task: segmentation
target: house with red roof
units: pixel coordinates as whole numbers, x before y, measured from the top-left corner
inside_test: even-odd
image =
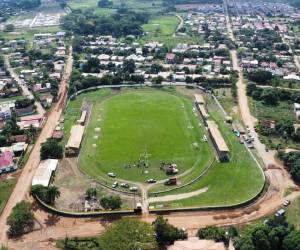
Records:
[[[13,158],[13,153],[9,151],[7,151],[5,152],[0,154],[0,174],[9,172],[14,171],[17,169],[17,165],[14,163]]]
[[[166,55],[166,59],[167,63],[174,63],[176,55],[173,53],[167,53]]]

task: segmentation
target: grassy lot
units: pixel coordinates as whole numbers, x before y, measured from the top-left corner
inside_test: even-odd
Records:
[[[73,9],[80,9],[82,10],[90,8],[97,8],[98,0],[71,0],[67,2],[69,6]]]
[[[199,36],[195,37],[187,36],[179,36],[173,37],[173,33],[175,32],[178,25],[180,21],[175,15],[167,15],[163,16],[153,17],[148,24],[143,25],[143,30],[148,34],[140,39],[140,43],[144,44],[148,42],[155,41],[165,44],[169,48],[173,48],[179,43],[183,43],[196,44],[203,43],[203,37]]]
[[[260,191],[263,186],[263,177],[261,172],[243,145],[239,144],[238,140],[232,132],[231,128],[232,127],[224,123],[224,120],[220,110],[212,100],[208,100],[208,109],[211,119],[215,120],[218,124],[221,132],[230,149],[231,159],[229,163],[221,163],[217,162],[209,171],[207,175],[194,184],[184,188],[168,193],[171,194],[181,193],[194,191],[208,186],[208,191],[200,195],[191,197],[191,198],[170,202],[162,203],[166,206],[175,207],[215,206],[226,205],[242,202],[252,197]]]
[[[250,105],[251,112],[256,118],[261,119],[268,119],[276,121],[285,120],[290,120],[297,124],[295,115],[293,109],[292,104],[285,102],[281,102],[276,106],[271,106],[265,105],[261,102],[253,100],[252,98],[248,98]],[[285,139],[276,135],[274,136],[265,136],[261,135],[261,141],[270,149],[276,149],[277,145],[281,145],[284,149],[285,147],[290,148],[300,149],[300,143],[290,140],[285,141]]]
[[[277,106],[273,106],[265,105],[262,102],[253,100],[252,98],[248,98],[250,105],[251,112],[256,118],[261,119],[269,119],[277,121],[280,120],[284,119],[289,120],[296,121],[296,119],[295,114],[294,114],[292,105],[287,102],[280,102]]]
[[[199,164],[203,167],[211,155],[208,145],[202,142],[203,131],[198,127],[198,123],[194,123],[192,104],[189,100],[169,93],[157,90],[139,90],[137,91],[129,91],[108,99],[103,102],[95,103],[82,147],[79,162],[80,167],[91,176],[95,177],[104,176],[109,172],[115,172],[119,178],[134,181],[144,181],[149,178],[154,178],[163,179],[167,178],[163,170],[160,170],[160,161],[171,162],[178,164],[181,173],[193,167],[195,163]],[[138,162],[140,158],[148,162],[148,168],[144,169],[135,166]],[[100,133],[94,132],[97,127],[102,128]],[[193,143],[197,143],[199,148],[193,147]],[[98,146],[96,148],[92,147],[94,143]],[[99,134],[99,138],[93,137]],[[144,170],[149,171],[146,175]],[[130,164],[129,168],[124,166]]]
[[[133,10],[137,12],[147,12],[153,14],[154,14],[160,11],[162,6],[162,1],[160,0],[149,1],[135,0],[129,0],[125,1],[119,0],[113,0],[113,5],[112,9],[100,8],[98,8],[98,0],[70,0],[69,2],[68,0],[68,5],[73,9],[79,9],[83,10],[88,9],[93,9],[97,12],[95,13],[104,14],[109,14],[114,12],[117,8],[121,6],[121,4],[125,4],[128,8]]]
[[[64,123],[64,127],[63,129],[65,141],[69,138],[71,128],[81,116],[81,109],[82,101],[86,98],[90,101],[94,103],[98,101],[103,100],[103,98],[110,95],[112,90],[108,89],[104,89],[106,90],[95,91],[84,94],[79,95],[75,100],[69,102],[64,115],[65,120]]]
[[[174,48],[177,44],[181,43],[192,44],[201,44],[205,41],[204,40],[201,36],[194,37],[186,36],[179,37],[179,36],[174,37],[170,36],[151,36],[147,35],[143,37],[138,41],[142,44],[148,43],[149,42],[156,41],[160,43],[163,43],[166,47],[170,49]]]
[[[15,100],[21,99],[24,97],[22,96],[15,96],[11,97],[0,97],[0,103],[3,102]]]
[[[179,20],[176,16],[172,15],[167,15],[169,16],[160,16],[150,20],[148,24],[143,25],[143,30],[153,36],[154,35],[156,34],[160,36],[165,36],[172,35],[176,30],[177,26],[178,26],[180,21]]]
[[[32,45],[34,34],[39,33],[46,33],[48,32],[53,33],[57,32],[61,30],[59,26],[50,26],[48,27],[41,27],[32,29],[24,30],[23,31],[19,30],[15,32],[7,32],[1,31],[0,34],[0,38],[2,37],[8,40],[19,39],[24,39],[29,43],[29,47],[33,46]]]
[[[0,213],[1,213],[12,191],[16,182],[16,180],[15,178],[11,178],[13,179],[2,181],[1,179],[0,186]]]
[[[300,229],[300,198],[297,199],[291,203],[291,204],[287,209],[286,217],[288,222],[291,224],[292,224],[298,229]]]

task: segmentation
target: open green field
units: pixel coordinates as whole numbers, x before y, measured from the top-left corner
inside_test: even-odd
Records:
[[[173,48],[179,43],[183,43],[196,44],[203,43],[203,37],[199,36],[192,37],[190,36],[179,36],[173,37],[173,33],[176,31],[178,24],[179,26],[180,20],[174,15],[166,15],[162,16],[154,17],[146,24],[142,26],[144,31],[148,34],[140,39],[140,43],[144,44],[148,42],[155,41],[165,44],[169,48]]]
[[[86,132],[79,159],[79,164],[80,168],[93,177],[105,176],[108,172],[115,172],[118,178],[133,181],[144,181],[150,178],[164,179],[168,178],[160,167],[161,162],[177,163],[181,174],[190,169],[203,160],[204,161],[211,157],[212,153],[207,153],[209,146],[200,140],[203,136],[203,132],[194,119],[192,110],[193,104],[188,99],[165,92],[157,90],[137,90],[125,92],[107,99],[105,101],[94,104],[89,124]],[[139,161],[144,161],[148,164],[146,168],[141,167],[137,167]],[[99,134],[94,130],[99,127],[101,130]],[[202,147],[204,151],[206,153],[202,155]],[[93,147],[95,143],[97,147]]]
[[[177,26],[178,26],[180,21],[179,20],[175,15],[167,15],[165,16],[160,16],[150,20],[149,23],[143,25],[143,29],[144,31],[149,33],[149,35],[156,35],[154,34],[161,35],[172,35],[176,30]]]
[[[12,191],[16,182],[16,179],[14,178],[11,179],[3,181],[0,182],[0,215],[2,211],[8,199],[9,198]]]
[[[250,104],[250,108],[251,112],[256,118],[260,119],[273,120],[276,122],[283,120],[289,120],[293,122],[293,123],[297,123],[295,114],[293,110],[292,103],[286,102],[288,101],[283,102],[279,102],[278,105],[274,106],[264,105],[262,102],[251,99],[253,98],[248,98]],[[293,139],[286,140],[282,137],[276,135],[272,135],[268,136],[260,135],[262,142],[270,149],[276,149],[279,144],[283,148],[289,148],[300,149],[300,144],[296,141],[291,140]]]
[[[113,0],[113,4],[112,8],[109,9],[105,8],[98,8],[98,0],[70,0],[69,2],[68,0],[68,5],[73,9],[79,9],[83,10],[90,9],[94,9],[96,13],[103,14],[107,14],[112,13],[122,5],[124,5],[133,10],[137,12],[147,12],[152,14],[156,13],[160,11],[162,6],[162,1],[160,0],[147,1],[137,0],[129,0],[125,1],[121,0]]]
[[[33,40],[34,34],[39,33],[45,33],[49,32],[51,33],[55,33],[61,30],[59,26],[50,26],[48,27],[42,27],[24,30],[23,31],[19,30],[15,32],[8,32],[0,31],[0,38],[4,38],[7,40],[19,39],[23,39],[27,41],[29,43],[27,47],[31,48]]]
[[[179,207],[212,206],[218,206],[234,204],[246,201],[256,195],[262,188],[264,184],[264,179],[261,171],[254,161],[245,147],[241,145],[236,137],[232,132],[231,126],[225,123],[224,122],[224,117],[220,110],[213,100],[207,99],[208,105],[207,107],[210,115],[210,119],[216,121],[223,136],[230,150],[231,160],[227,163],[216,162],[205,176],[195,183],[179,190],[169,192],[166,194],[174,194],[190,192],[207,187],[208,191],[199,195],[190,198],[169,202],[159,203],[155,203],[152,205],[160,205],[162,204],[168,207]]]
[[[277,106],[271,105],[266,105],[264,104],[260,101],[253,100],[252,98],[249,98],[250,104],[251,113],[257,118],[260,119],[269,119],[277,121],[282,119],[296,121],[296,117],[293,111],[292,105],[287,102],[279,102]]]
[[[82,94],[69,103],[65,116],[65,138],[67,139],[71,127],[80,116],[80,108],[83,100],[93,103],[92,111],[79,158],[79,167],[89,175],[103,181],[112,182],[105,175],[109,172],[115,172],[118,178],[130,181],[143,182],[150,178],[164,179],[168,178],[159,167],[162,160],[177,163],[181,174],[186,174],[178,179],[180,183],[185,183],[197,177],[214,157],[213,149],[209,143],[202,142],[204,127],[199,125],[200,117],[195,115],[192,110],[193,106],[191,99],[184,97],[179,90],[156,90],[145,88],[147,89],[117,91],[103,90]],[[152,205],[163,205],[170,207],[218,206],[233,204],[246,201],[256,195],[262,188],[264,184],[264,179],[261,171],[252,158],[248,151],[238,140],[232,132],[231,126],[224,122],[224,116],[213,100],[208,99],[208,109],[211,119],[216,121],[222,134],[230,149],[231,159],[229,163],[222,163],[215,161],[208,173],[193,184],[183,188],[165,193],[164,195],[186,193],[205,188],[209,188],[205,193],[185,199],[161,203],[153,203]],[[140,157],[144,159],[148,155],[149,168],[142,168],[134,167]],[[157,184],[150,192],[166,189],[161,184]],[[198,143],[198,150],[192,146],[194,142]],[[95,128],[101,128],[100,132],[96,133]],[[125,168],[125,164],[130,164],[131,168]],[[148,170],[148,175],[143,171]]]
[[[291,204],[287,209],[286,217],[288,222],[293,225],[298,229],[300,229],[300,198],[294,200]]]

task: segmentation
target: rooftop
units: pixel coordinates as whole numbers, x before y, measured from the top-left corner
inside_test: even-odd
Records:
[[[175,244],[170,246],[166,249],[171,250],[225,250],[225,247],[223,243],[221,242],[215,242],[212,240],[202,240],[196,237],[192,237],[187,240],[182,240],[176,241],[173,243]]]
[[[10,167],[14,164],[13,161],[13,153],[9,151],[7,151],[1,154],[0,155],[0,169],[7,168],[5,167]]]
[[[84,126],[78,125],[74,125],[71,129],[70,136],[66,146],[68,148],[77,148],[79,149],[82,139],[84,131]]]
[[[229,149],[221,133],[218,128],[218,125],[213,121],[207,121],[208,129],[209,129],[212,136],[219,150],[219,151],[228,152],[229,152]]]

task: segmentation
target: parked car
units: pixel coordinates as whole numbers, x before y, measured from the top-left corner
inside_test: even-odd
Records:
[[[112,186],[114,188],[116,188],[118,185],[118,183],[119,182],[115,181]]]
[[[129,184],[127,183],[122,183],[119,185],[123,188],[129,188]]]
[[[177,179],[175,178],[171,178],[167,180],[167,182],[166,180],[164,184],[169,186],[170,185],[176,185],[177,183]]]
[[[254,145],[253,144],[249,144],[248,147],[248,148],[253,149],[254,147]]]
[[[275,213],[276,218],[277,217],[279,217],[284,216],[284,215],[286,211],[283,209],[281,209],[279,210]]]
[[[286,200],[283,202],[283,206],[287,207],[288,206],[289,206],[291,202],[289,201],[291,200]]]
[[[135,186],[133,186],[128,189],[133,192],[139,191],[137,190],[139,189]]]
[[[115,178],[117,176],[112,172],[111,172],[107,174],[109,177]]]
[[[149,183],[156,183],[157,182],[156,179],[150,178],[152,179],[148,179],[147,182],[147,183],[151,184]]]

